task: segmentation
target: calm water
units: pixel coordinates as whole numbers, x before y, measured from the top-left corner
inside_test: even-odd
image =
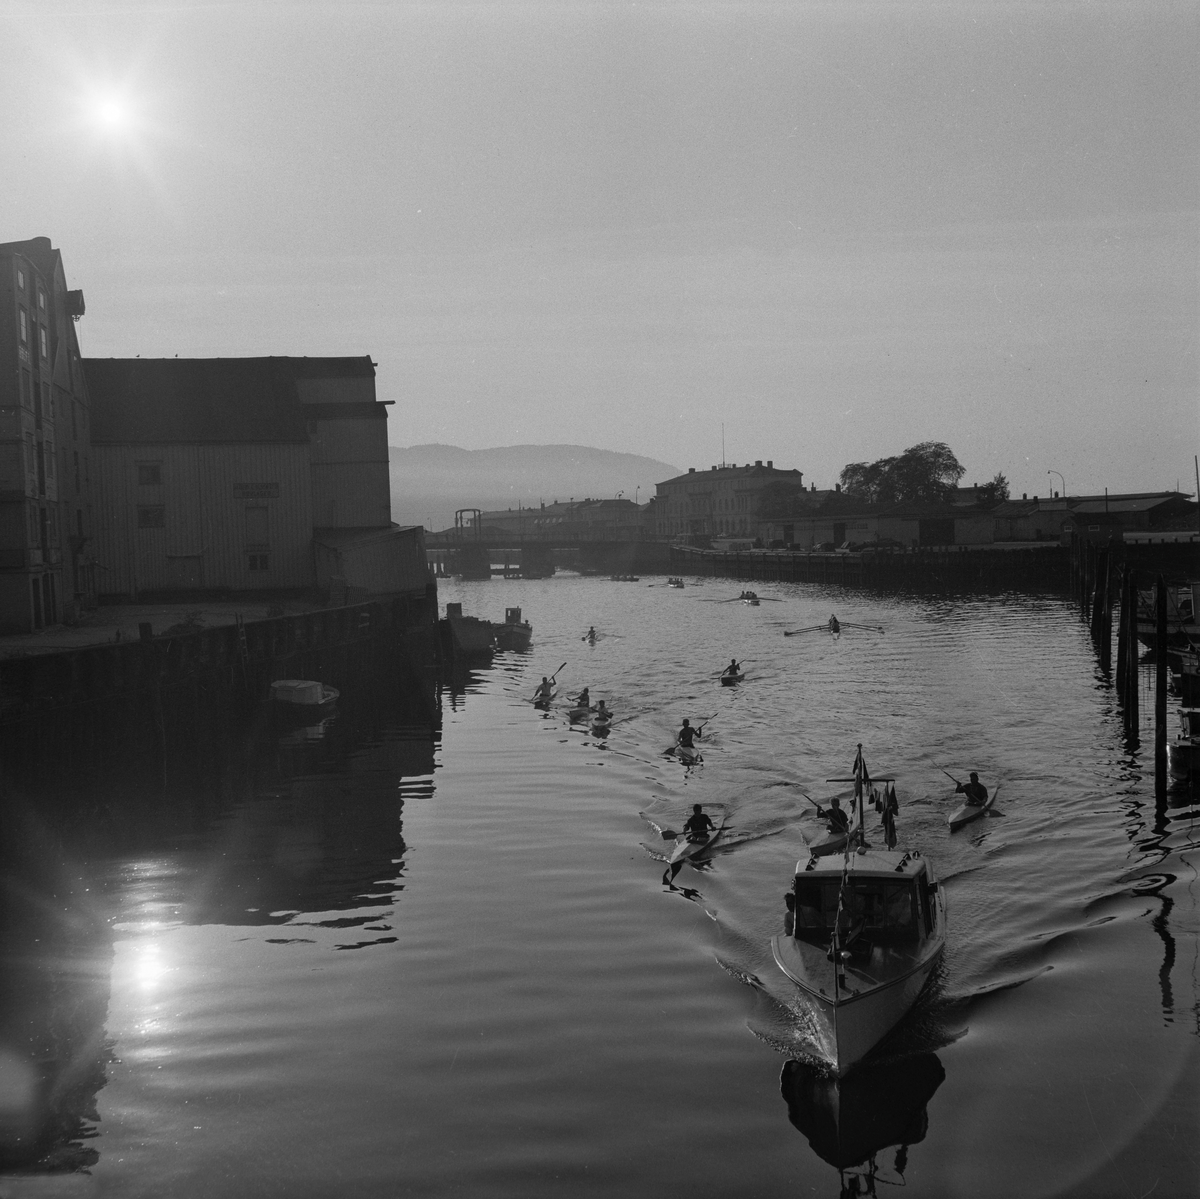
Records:
[[[1055,599],[886,599],[832,589],[757,583],[761,607],[722,602],[745,584],[710,579],[681,590],[563,576],[543,581],[443,585],[441,598],[492,619],[519,603],[536,630],[528,655],[503,655],[444,695],[444,725],[437,739],[353,704],[319,736],[292,735],[265,747],[253,776],[226,781],[210,802],[130,820],[102,812],[53,832],[63,855],[45,895],[32,885],[8,934],[3,1030],[9,1047],[33,1039],[60,1064],[58,1085],[94,1105],[82,1138],[55,1154],[56,1171],[4,1175],[0,1196],[833,1196],[903,1183],[913,1196],[1198,1195],[1197,810],[1155,806],[1151,767],[1124,747],[1112,700],[1074,610]],[[836,1094],[812,1062],[805,1013],[768,949],[812,812],[799,791],[828,796],[827,776],[846,774],[860,740],[872,772],[898,776],[900,847],[920,846],[946,883],[951,938],[935,987],[863,1074]],[[713,864],[665,884],[657,826],[678,827],[693,801],[727,812],[735,832]],[[536,682],[566,660],[560,682],[608,699],[622,719],[605,742],[526,702]],[[1001,784],[996,813],[952,837],[944,827],[953,789],[936,764]],[[690,770],[662,754],[682,716],[712,717],[702,765]],[[11,1052],[0,1056],[0,1120],[19,1121],[22,1068]],[[782,637],[830,614],[887,630]],[[741,688],[721,689],[712,678],[732,654],[752,663]],[[593,646],[579,640],[590,623],[604,634]]]

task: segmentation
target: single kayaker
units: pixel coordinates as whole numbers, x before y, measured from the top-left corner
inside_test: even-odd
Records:
[[[586,709],[590,709],[590,696],[588,687],[584,687],[574,701],[578,708]]]
[[[685,748],[692,748],[693,744],[694,738],[701,736],[699,730],[691,726],[688,718],[684,718],[680,729],[677,735],[677,744]]]
[[[702,806],[698,803],[693,805],[693,813],[684,826],[684,834],[689,842],[706,840],[709,835],[716,827],[708,815],[703,812]]]
[[[849,820],[848,815],[835,800],[830,807],[824,809],[817,805],[817,813],[819,817],[825,819],[828,831],[835,834],[848,832]]]
[[[989,795],[987,788],[979,782],[977,772],[970,772],[968,783],[958,783],[956,787],[956,793],[963,793],[966,798],[965,803],[974,806],[979,806],[986,803]]]
[[[606,707],[606,702],[602,699],[598,702],[598,706],[594,718],[596,722],[606,722],[612,719],[612,711]]]
[[[535,694],[535,699],[542,700],[548,700],[552,697],[553,685],[548,677],[543,676],[542,680],[536,689]]]
[[[587,632],[584,639],[586,640],[595,641],[597,635],[593,625]]]
[[[739,663],[735,659],[731,659],[729,666],[723,671],[724,675],[729,676],[737,675],[740,671]]]

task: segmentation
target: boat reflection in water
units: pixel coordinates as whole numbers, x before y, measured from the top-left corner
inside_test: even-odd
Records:
[[[813,1151],[839,1171],[842,1199],[858,1195],[876,1195],[876,1180],[891,1185],[904,1182],[909,1146],[922,1142],[928,1129],[927,1104],[945,1078],[945,1071],[936,1054],[926,1053],[911,1057],[861,1066],[840,1079],[813,1065],[790,1059],[783,1067],[780,1090],[787,1104],[790,1122],[806,1137]],[[876,1156],[893,1146],[898,1148],[891,1163],[880,1166]]]

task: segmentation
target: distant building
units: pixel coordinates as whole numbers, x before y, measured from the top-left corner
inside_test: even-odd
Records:
[[[1123,540],[1127,533],[1174,530],[1187,525],[1195,529],[1197,506],[1186,494],[1177,492],[1154,492],[1079,496],[1009,499],[991,510],[995,525],[995,541],[1069,540],[1073,532],[1093,541]]]
[[[802,487],[802,471],[775,469],[772,461],[757,461],[740,467],[732,464],[713,466],[706,473],[691,467],[687,473],[656,484],[656,532],[662,538],[730,536],[757,536],[764,490],[774,484],[787,484]]]
[[[229,359],[89,359],[83,362],[91,397],[97,556],[104,577],[99,590],[112,597],[135,597],[149,593],[273,592],[318,589],[339,597],[423,590],[426,579],[423,531],[391,524],[385,403],[377,400],[371,358],[273,358]]]
[[[0,244],[0,631],[29,632],[75,617],[81,608],[95,605],[97,589],[92,551],[89,442],[89,401],[74,324],[84,313],[83,293],[68,289],[60,253],[46,237]]]
[[[570,541],[598,541],[637,540],[643,533],[642,509],[632,501],[620,497],[612,499],[589,499],[481,512],[477,522],[485,538],[501,534],[519,538]],[[468,517],[468,528],[475,529],[475,517]]]

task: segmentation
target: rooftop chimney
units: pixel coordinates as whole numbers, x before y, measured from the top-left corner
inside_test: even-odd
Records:
[[[755,462],[755,466],[758,467],[762,467],[763,463],[762,460],[756,460]]]
[[[688,473],[696,473],[696,468],[692,467],[688,467]]]
[[[767,466],[769,469],[773,469],[773,460],[767,460]]]

